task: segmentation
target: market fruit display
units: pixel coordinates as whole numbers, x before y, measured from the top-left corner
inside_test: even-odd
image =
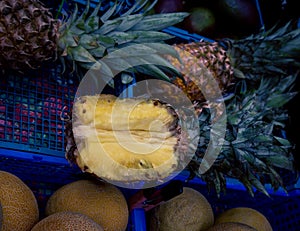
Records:
[[[226,187],[226,177],[235,178],[242,182],[250,193],[254,195],[253,187],[268,195],[264,187],[265,182],[270,183],[274,189],[285,186],[280,174],[280,169],[294,171],[293,149],[294,145],[284,133],[289,117],[285,105],[297,94],[293,87],[298,74],[295,70],[299,69],[299,57],[300,29],[295,29],[292,22],[282,25],[275,26],[269,30],[237,40],[231,39],[223,39],[212,43],[203,41],[186,44],[175,44],[171,47],[157,42],[166,41],[171,37],[158,31],[184,19],[188,14],[160,14],[156,15],[132,14],[137,8],[133,8],[125,15],[113,19],[111,15],[116,15],[118,7],[114,6],[100,17],[99,8],[91,9],[88,4],[83,14],[78,13],[76,6],[71,18],[67,17],[66,23],[57,23],[44,9],[37,1],[1,1],[0,9],[1,31],[5,31],[1,37],[1,68],[27,69],[22,65],[28,63],[33,67],[36,61],[30,61],[32,55],[25,52],[33,47],[56,47],[57,51],[46,57],[62,54],[76,66],[76,63],[85,68],[89,68],[98,62],[104,67],[109,66],[104,70],[111,70],[124,61],[121,57],[112,57],[109,63],[101,63],[101,58],[108,52],[114,51],[113,47],[120,44],[124,47],[134,42],[150,42],[155,48],[151,56],[148,49],[142,49],[143,58],[150,57],[165,64],[164,60],[157,54],[178,55],[183,61],[182,66],[170,58],[171,68],[176,73],[180,67],[182,72],[177,75],[166,73],[151,65],[143,77],[148,76],[149,70],[155,76],[169,80],[185,92],[195,104],[199,113],[200,137],[199,147],[188,167],[191,172],[191,177],[198,176],[210,185],[214,187],[219,195]],[[215,117],[211,113],[214,109],[219,110],[215,102],[207,101],[193,82],[204,83],[205,77],[212,75],[217,82],[224,97],[215,100],[224,102],[226,106],[227,121],[226,126],[226,134],[220,154],[212,167],[205,173],[201,172],[199,167],[210,139],[210,134],[213,118],[221,118],[220,113]],[[49,46],[24,42],[26,48],[10,45],[25,40],[29,36],[33,25],[38,28],[41,19],[45,25],[41,28],[52,31],[58,31],[53,37],[59,43],[49,41]],[[37,17],[37,22],[24,18],[26,36],[19,34],[18,18],[19,10],[28,8],[28,14],[33,8]],[[35,36],[43,33],[34,31],[31,36]],[[101,76],[111,76],[108,72],[101,73]],[[37,56],[40,61],[49,59]],[[14,33],[7,33],[7,24],[9,24],[9,31]],[[99,17],[103,23],[91,23],[99,21]],[[42,19],[42,15],[46,15],[47,19]],[[193,74],[189,70],[198,70]],[[184,82],[179,78],[183,74]],[[142,31],[142,37],[137,36]],[[9,19],[13,17],[13,24]],[[135,51],[127,54],[139,53]],[[95,13],[88,14],[89,10]],[[15,51],[12,47],[18,47]]]
[[[228,222],[226,223],[222,223],[213,225],[213,226],[206,230],[207,231],[257,231],[257,230],[247,225],[241,223],[235,222]]]
[[[5,171],[0,171],[0,211],[1,231],[12,231],[10,230],[19,231],[28,231],[38,222],[39,218],[39,211],[37,201],[32,191],[20,178],[13,174]]]
[[[32,231],[52,231],[56,230],[63,231],[70,231],[68,230],[77,231],[103,231],[104,229],[98,224],[90,218],[88,216],[78,213],[72,212],[66,211],[68,212],[59,212],[51,215],[39,221],[31,230]]]
[[[293,87],[298,76],[297,69],[300,65],[299,58],[300,29],[294,29],[292,22],[280,27],[275,27],[268,31],[253,35],[240,40],[226,39],[213,42],[204,41],[173,44],[173,48],[178,52],[181,62],[167,55],[166,59],[181,72],[181,76],[170,76],[171,82],[187,95],[199,113],[200,137],[198,147],[192,160],[187,167],[191,174],[191,178],[196,176],[201,178],[216,190],[218,194],[226,189],[226,176],[238,179],[253,196],[255,188],[268,195],[264,185],[268,181],[275,190],[285,186],[278,169],[295,172],[293,152],[294,146],[292,141],[286,136],[281,135],[289,121],[286,105],[298,92]],[[200,166],[211,138],[212,121],[222,118],[226,117],[226,132],[224,141],[220,152],[212,167],[206,172],[201,172]],[[71,160],[78,157],[76,144],[70,141],[67,151],[67,158]],[[179,94],[165,87],[164,94],[174,98],[173,103],[180,99]],[[216,81],[219,90],[222,94],[219,98],[215,96],[216,90],[215,85],[210,85],[211,78]],[[69,140],[72,140],[72,126],[67,129]],[[221,106],[222,102],[226,105],[226,115]],[[107,178],[113,178],[115,173],[108,173]],[[124,107],[131,100],[122,100]],[[92,157],[87,157],[91,164],[98,163],[92,161]],[[151,111],[149,107],[149,114],[151,118]],[[163,171],[168,172],[168,167]],[[87,170],[90,164],[86,164]]]
[[[87,180],[77,180],[79,181],[72,182],[63,186],[54,192],[48,200],[46,205],[45,212],[47,216],[49,216],[58,212],[68,211],[81,213],[89,217],[101,226],[102,226],[104,230],[111,231],[125,231],[127,226],[129,213],[127,203],[125,197],[119,189],[113,185],[101,181]]]
[[[162,231],[167,231],[171,230],[176,231],[192,231],[205,230],[211,227],[214,223],[214,216],[212,208],[210,204],[206,198],[198,191],[192,188],[184,187],[183,189],[183,193],[160,205],[152,210],[149,215],[149,230]]]
[[[215,223],[218,224],[230,222],[237,222],[248,225],[248,226],[252,227],[258,231],[271,231],[273,230],[267,218],[260,212],[258,210],[246,207],[235,207],[237,208],[232,208],[225,211],[218,216],[217,215]]]

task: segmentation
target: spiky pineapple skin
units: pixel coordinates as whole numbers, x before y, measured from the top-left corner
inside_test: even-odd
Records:
[[[56,55],[57,50],[58,28],[58,22],[54,20],[52,14],[49,9],[44,6],[39,0],[15,0],[11,1],[7,0],[0,1],[0,67],[4,69],[25,70],[29,68],[37,68],[41,63],[54,58]]]
[[[183,78],[176,77],[172,79],[172,83],[182,90],[189,98],[192,101],[204,102],[208,100],[203,93],[204,87],[207,93],[213,93],[214,89],[209,84],[209,77],[202,73],[207,73],[211,75],[217,83],[219,88],[218,90],[224,94],[234,82],[233,67],[230,58],[227,54],[227,50],[217,42],[210,42],[202,41],[200,42],[195,42],[175,44],[173,45],[174,49],[179,53],[180,60],[170,57],[168,58],[172,65],[174,65],[180,72]]]

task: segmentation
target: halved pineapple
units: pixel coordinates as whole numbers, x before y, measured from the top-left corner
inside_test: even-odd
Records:
[[[98,94],[100,95],[86,96],[79,97],[75,102],[73,109],[73,133],[77,148],[77,152],[72,151],[67,153],[67,159],[74,160],[83,171],[95,174],[99,177],[124,184],[143,181],[148,184],[160,182],[186,167],[181,161],[187,159],[189,154],[189,138],[187,132],[181,129],[177,112],[171,105],[164,103],[157,99],[131,98],[118,98],[112,95]]]

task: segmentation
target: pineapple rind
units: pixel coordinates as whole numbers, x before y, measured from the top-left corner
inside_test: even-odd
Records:
[[[171,64],[177,68],[183,76],[183,78],[176,77],[172,82],[177,86],[189,97],[191,101],[204,102],[210,100],[204,97],[208,95],[214,95],[216,91],[220,91],[224,94],[228,89],[230,85],[234,84],[233,73],[234,73],[233,68],[230,63],[230,59],[227,54],[225,49],[216,42],[213,43],[201,41],[203,42],[193,42],[186,44],[181,43],[172,45],[179,55],[179,59],[172,57],[167,57]],[[212,88],[212,85],[209,84],[209,80],[207,72],[217,81],[219,89]],[[204,94],[204,89],[207,94]]]
[[[24,0],[12,1],[4,0],[0,2],[0,68],[5,69],[13,69],[22,71],[28,69],[39,67],[40,63],[56,58],[57,48],[58,30],[59,24],[52,16],[52,14],[49,9],[45,8],[43,4],[36,0]]]

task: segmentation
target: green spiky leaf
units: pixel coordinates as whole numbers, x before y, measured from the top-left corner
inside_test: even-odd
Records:
[[[135,72],[140,72],[145,74],[145,77],[150,76],[156,77],[156,78],[164,80],[170,82],[170,80],[169,76],[166,75],[165,72],[161,71],[159,68],[154,65],[150,64],[147,65],[137,66],[134,68]]]
[[[158,31],[164,29],[168,27],[176,24],[184,20],[189,14],[187,13],[181,12],[183,13],[168,13],[156,15],[145,16],[143,20],[135,25],[132,29],[132,30],[145,31],[151,31],[153,30]]]
[[[98,47],[98,44],[96,38],[94,36],[87,34],[82,35],[79,39],[79,40],[78,44],[82,46],[86,49],[91,50],[89,49],[94,49]]]
[[[109,20],[105,21],[105,24],[104,24],[93,33],[97,34],[100,34],[105,35],[110,32],[113,31],[122,23],[123,19],[121,18],[115,18],[117,19]]]
[[[69,47],[68,49],[68,53],[72,58],[72,60],[79,62],[93,63],[97,62],[94,57],[90,54],[91,53],[84,48],[85,47],[78,45],[80,46],[74,47]]]
[[[118,4],[116,0],[115,3],[111,8],[110,8],[102,15],[100,19],[102,22],[106,22],[108,19],[112,17],[116,10]]]
[[[164,41],[170,39],[174,37],[172,36],[162,32],[152,31],[133,31],[125,32],[113,31],[115,32],[108,33],[107,36],[109,36],[113,38],[117,41],[118,44],[121,44],[130,42],[134,40],[135,43],[147,43],[151,42],[151,43]]]
[[[104,56],[105,56],[106,51],[106,47],[100,44],[98,44],[98,46],[96,48],[92,49],[89,50],[90,54],[94,57],[96,58],[94,59],[99,59],[103,57]]]
[[[144,16],[141,14],[133,14],[135,15],[130,15],[121,18],[122,20],[120,24],[115,28],[116,31],[120,31],[124,32],[129,30],[135,25],[141,21],[143,21],[142,20]]]
[[[270,196],[266,189],[265,190],[265,186],[260,182],[260,180],[251,173],[249,173],[248,177],[249,181],[251,184],[252,185],[258,190],[263,193],[267,196],[270,197]]]
[[[296,96],[297,93],[295,92],[291,92],[289,93],[282,94],[276,95],[271,95],[268,99],[266,103],[267,106],[269,107],[278,108],[276,107],[281,107],[287,103]]]

